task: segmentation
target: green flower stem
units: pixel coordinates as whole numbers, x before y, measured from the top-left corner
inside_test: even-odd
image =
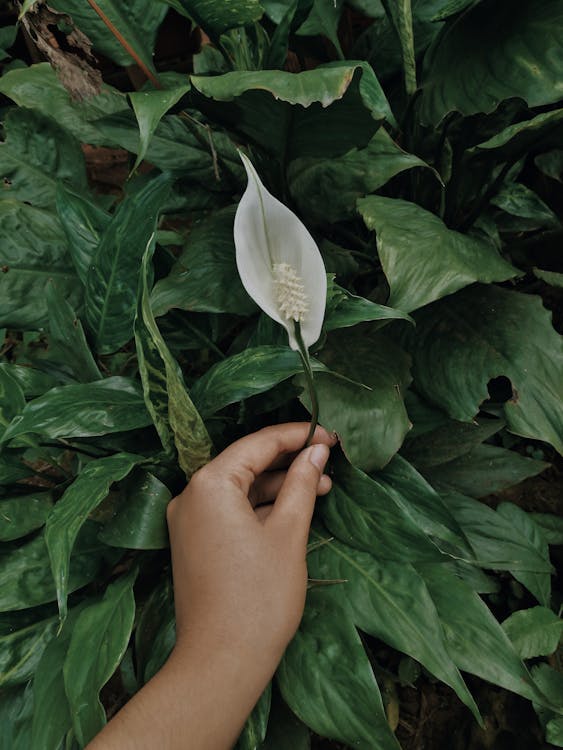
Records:
[[[298,345],[299,351],[303,365],[304,372],[307,382],[308,389],[311,402],[311,426],[305,443],[304,448],[308,447],[311,443],[318,421],[318,402],[308,350],[305,346],[303,340],[300,327],[300,323],[296,321],[294,327],[295,337]]]

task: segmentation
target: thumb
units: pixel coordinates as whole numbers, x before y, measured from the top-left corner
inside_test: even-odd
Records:
[[[318,485],[330,452],[329,447],[325,444],[315,444],[305,449],[295,458],[287,472],[285,480],[279,492],[269,519],[269,524],[276,526],[290,526],[293,531],[301,530],[306,541],[314,509]]]

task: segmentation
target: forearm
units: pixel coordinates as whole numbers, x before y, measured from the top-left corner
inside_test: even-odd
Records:
[[[137,693],[88,746],[87,750],[153,750],[156,746],[162,750],[226,750],[233,746],[245,722],[275,669],[273,663],[260,664],[260,654],[254,654],[252,660],[233,649],[210,647],[201,648],[176,649],[162,670]]]

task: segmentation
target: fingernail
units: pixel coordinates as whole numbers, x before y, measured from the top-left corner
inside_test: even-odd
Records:
[[[308,457],[310,462],[322,473],[329,456],[329,448],[324,444],[318,444],[313,446],[309,449],[309,453]]]

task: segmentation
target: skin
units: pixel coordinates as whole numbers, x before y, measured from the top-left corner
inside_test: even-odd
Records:
[[[184,491],[170,502],[167,513],[172,558],[176,616],[176,646],[164,667],[132,698],[89,745],[86,750],[176,750],[226,750],[234,745],[245,721],[275,671],[288,644],[298,628],[303,612],[307,587],[306,546],[316,497],[330,491],[331,479],[322,473],[336,437],[317,426],[311,447],[301,450],[309,430],[309,423],[291,423],[263,429],[234,443],[194,475]]]

